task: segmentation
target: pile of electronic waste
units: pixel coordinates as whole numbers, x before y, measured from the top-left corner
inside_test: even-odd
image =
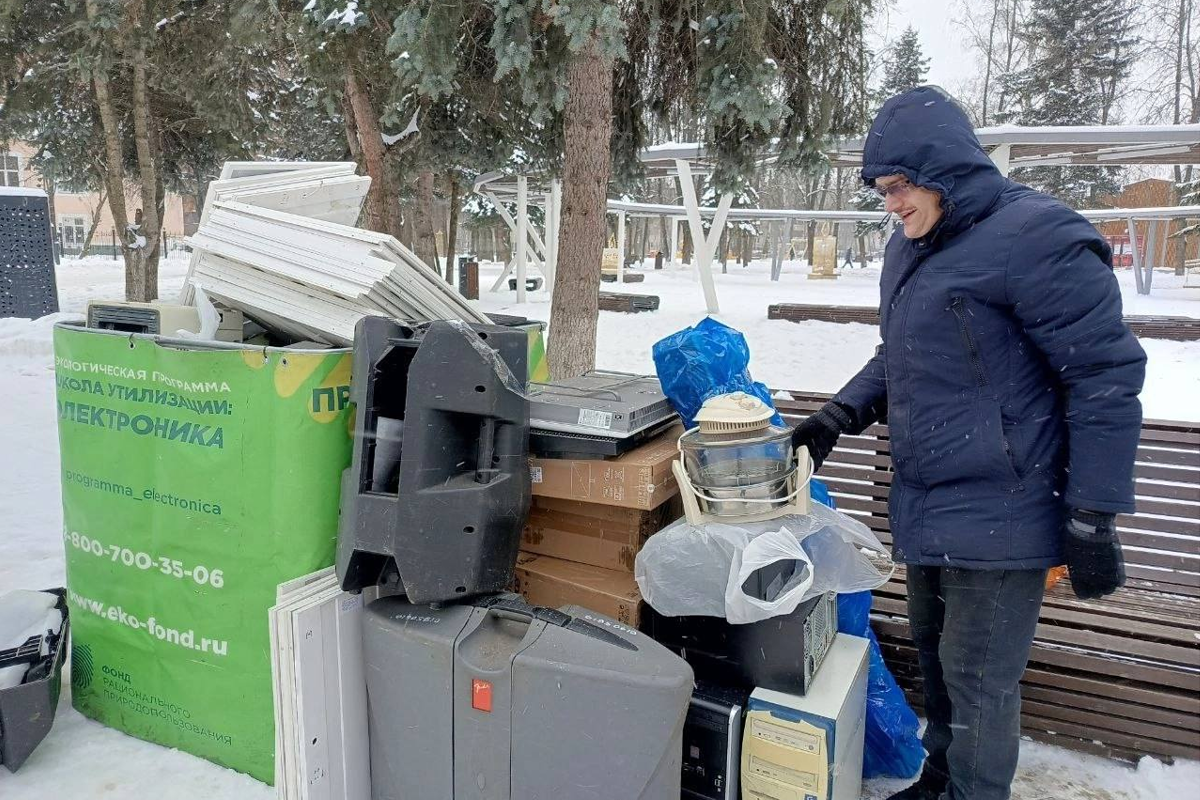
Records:
[[[530,405],[525,392],[526,334],[506,327],[440,322],[414,328],[385,318],[365,318],[357,328],[351,393],[357,408],[352,462],[344,477],[336,570],[343,589],[380,595],[361,610],[361,668],[365,677],[372,798],[461,798],[670,798],[679,797],[683,726],[694,675],[686,662],[632,627],[576,604],[549,609],[510,592],[532,489],[529,455]],[[347,774],[348,769],[309,762],[301,751],[300,774]]]
[[[231,343],[322,347],[354,342],[349,401],[354,405],[352,462],[343,475],[335,568],[281,584],[269,616],[275,708],[275,781],[280,798],[557,800],[857,797],[861,775],[867,642],[837,633],[836,588],[796,593],[813,587],[814,563],[799,552],[738,581],[737,593],[767,607],[785,594],[796,601],[746,622],[727,614],[653,607],[637,573],[648,544],[687,525],[692,531],[809,518],[809,462],[767,405],[743,394],[716,397],[686,431],[657,378],[597,370],[564,382],[529,382],[530,337],[517,320],[492,321],[469,305],[392,238],[352,228],[368,184],[347,164],[230,164],[210,187],[181,304],[91,303],[87,323],[94,329]]]
[[[649,539],[687,514],[730,519],[804,513],[808,461],[762,422],[761,408],[725,410],[716,402],[701,438],[686,435],[656,378],[598,371],[565,381],[526,384],[525,336],[512,328],[440,321],[415,326],[371,316],[358,323],[353,359],[354,453],[343,479],[336,571],[282,586],[271,617],[277,704],[277,783],[281,798],[458,798],[674,800],[678,798],[856,797],[860,786],[867,665],[866,640],[838,634],[836,596],[823,592],[788,613],[743,626],[715,616],[664,616],[643,603],[633,569],[639,552]],[[740,462],[752,488],[742,500],[699,506],[706,491],[676,466],[683,458],[714,467],[731,482]],[[764,454],[785,461],[768,503],[755,502]],[[756,575],[752,591],[767,597],[791,579],[791,563]]]

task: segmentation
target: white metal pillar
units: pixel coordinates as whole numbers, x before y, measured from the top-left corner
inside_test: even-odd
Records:
[[[617,242],[618,258],[617,281],[620,285],[624,283],[625,259],[626,233],[626,213],[623,211],[617,211]]]
[[[1144,266],[1145,275],[1144,280],[1145,294],[1149,295],[1151,291],[1154,269],[1159,259],[1159,235],[1161,231],[1161,220],[1150,220],[1148,224],[1148,232],[1145,251]]]
[[[561,181],[553,178],[550,183],[550,190],[547,198],[546,219],[546,242],[544,268],[547,294],[552,294],[555,280],[559,245],[559,230],[561,210]]]
[[[719,243],[733,198],[731,194],[725,193],[720,196],[709,234],[705,236],[700,214],[698,201],[689,166],[686,160],[676,159],[676,165],[694,248],[694,257],[705,298],[708,314],[720,314],[711,267],[713,256]]]
[[[517,178],[517,219],[516,246],[514,255],[516,274],[517,303],[524,303],[526,299],[526,282],[529,221],[528,216],[528,188],[527,177],[520,174]]]
[[[994,148],[988,155],[1002,174],[1007,177],[1010,171],[1011,144],[1001,144]]]
[[[1127,218],[1127,229],[1130,240],[1132,269],[1134,273],[1136,288],[1138,294],[1148,294],[1148,289],[1143,286],[1144,281],[1141,269],[1141,254],[1138,247],[1137,242],[1136,226],[1133,217]]]
[[[484,191],[483,195],[492,203],[498,214],[512,232],[515,247],[517,227],[516,221],[494,193]],[[533,226],[527,225],[527,237],[532,244],[535,260],[539,255],[542,259],[544,272],[544,265],[548,249],[541,236]],[[515,258],[506,264],[501,274],[494,283],[490,291],[494,292],[500,290],[509,276],[513,273],[515,265]],[[551,277],[547,275],[547,281],[551,281]]]

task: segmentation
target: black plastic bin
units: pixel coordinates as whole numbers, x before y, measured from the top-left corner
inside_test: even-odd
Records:
[[[58,595],[59,600],[56,606],[63,614],[62,628],[50,653],[31,667],[23,684],[0,691],[0,764],[15,772],[27,759],[49,732],[53,722],[61,690],[61,675],[67,649],[70,628],[65,589],[44,590]]]

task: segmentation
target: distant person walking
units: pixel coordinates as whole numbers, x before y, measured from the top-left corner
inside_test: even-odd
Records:
[[[843,268],[849,267],[852,268],[853,266],[853,255],[852,248],[848,247],[845,252]]]

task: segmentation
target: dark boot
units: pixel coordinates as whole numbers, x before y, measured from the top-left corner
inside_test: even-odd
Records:
[[[890,796],[887,800],[939,800],[945,790],[948,783],[948,777],[927,766],[922,772],[918,781],[901,791]]]

